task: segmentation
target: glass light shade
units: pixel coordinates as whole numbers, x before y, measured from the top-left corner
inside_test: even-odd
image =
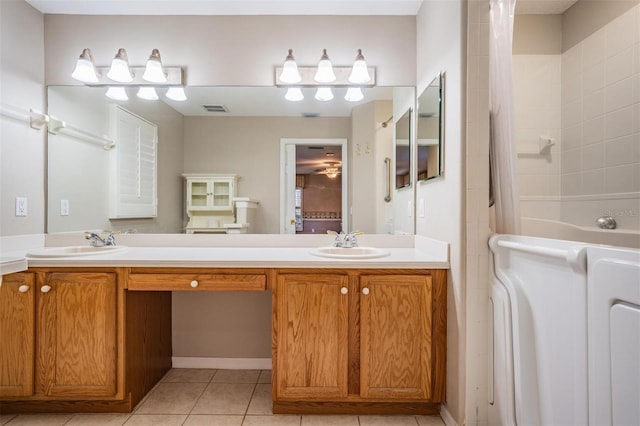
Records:
[[[172,100],[177,101],[186,101],[187,98],[183,88],[181,87],[170,87],[166,93],[166,97]]]
[[[326,87],[320,87],[322,88],[318,88],[315,95],[315,99],[319,101],[329,101],[333,99],[333,94],[330,88]]]
[[[157,100],[158,98],[157,92],[156,92],[155,88],[151,87],[140,87],[140,88],[137,93],[137,97],[138,97],[145,100]]]
[[[118,87],[109,87],[105,95],[110,98],[115,100],[122,101],[127,101],[128,97],[124,87]]]
[[[348,79],[350,82],[358,84],[369,82],[371,80],[365,60],[360,49],[358,49],[358,53],[353,65],[352,70]]]
[[[133,75],[129,68],[127,55],[125,50],[121,48],[113,59],[110,69],[107,74],[107,77],[116,82],[128,83],[133,81]]]
[[[164,83],[168,80],[164,72],[160,56],[158,49],[153,49],[152,53],[147,61],[144,73],[143,72],[142,78],[147,81],[155,83]]]
[[[326,49],[323,49],[323,54],[319,63],[317,69],[314,79],[315,81],[323,83],[328,83],[332,82],[336,80],[335,74],[333,70],[332,64],[327,54]]]
[[[364,97],[362,90],[358,87],[351,87],[353,88],[348,88],[346,93],[344,99],[350,102],[357,102],[363,99]]]
[[[302,78],[300,74],[296,63],[292,53],[292,49],[289,49],[288,53],[289,52],[283,65],[283,69],[279,78],[281,82],[286,83],[296,83],[301,82]]]
[[[300,101],[304,99],[304,96],[300,87],[292,87],[287,89],[287,91],[285,95],[285,99],[289,101]]]
[[[90,49],[84,49],[77,61],[75,68],[71,76],[75,79],[87,83],[98,83],[99,81],[98,74],[95,67]]]

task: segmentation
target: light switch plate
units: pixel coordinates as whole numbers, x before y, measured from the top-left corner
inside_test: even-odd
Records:
[[[424,199],[419,199],[419,216],[420,218],[424,218],[425,216],[425,203]]]
[[[21,217],[27,216],[27,198],[25,197],[16,197],[15,204],[15,214],[16,216]]]
[[[60,202],[60,215],[63,216],[68,216],[69,214],[69,200],[65,199],[61,199]]]

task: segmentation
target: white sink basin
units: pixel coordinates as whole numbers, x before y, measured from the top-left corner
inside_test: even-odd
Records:
[[[354,259],[363,259],[384,257],[389,255],[389,252],[384,250],[372,247],[354,247],[350,248],[336,247],[321,247],[311,251],[311,254],[318,256],[331,258]]]
[[[30,258],[47,258],[70,257],[93,255],[110,254],[121,252],[126,250],[127,246],[105,246],[101,247],[81,246],[67,246],[65,247],[54,247],[38,249],[33,250],[26,253],[26,256]]]

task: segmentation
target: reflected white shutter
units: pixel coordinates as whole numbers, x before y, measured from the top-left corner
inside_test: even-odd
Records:
[[[142,118],[116,105],[112,105],[112,133],[116,145],[111,154],[111,207],[110,218],[140,218],[157,216],[157,126]]]

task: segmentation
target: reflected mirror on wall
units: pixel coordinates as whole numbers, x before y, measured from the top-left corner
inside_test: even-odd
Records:
[[[444,73],[440,73],[433,80],[418,98],[417,116],[417,135],[416,139],[417,147],[417,163],[416,172],[418,181],[423,181],[435,178],[442,175],[443,169],[442,155],[443,149],[443,128]]]
[[[362,154],[349,172],[353,178],[371,179],[371,170],[375,167],[376,153],[389,157],[393,155],[393,132],[377,132],[376,146],[370,144],[368,129],[393,114],[393,103],[400,92],[403,100],[415,98],[414,87],[378,87],[367,89],[363,100],[355,103],[344,101],[344,92],[337,92],[332,102],[317,102],[310,91],[302,102],[289,102],[284,99],[285,89],[274,87],[186,87],[188,100],[184,103],[166,100],[142,101],[131,95],[128,102],[118,102],[122,107],[158,126],[158,160],[157,177],[158,213],[156,218],[109,220],[109,158],[111,151],[65,132],[48,133],[48,147],[47,232],[71,232],[102,229],[121,231],[134,230],[139,233],[182,233],[188,221],[185,206],[185,183],[182,173],[229,173],[238,175],[237,195],[258,200],[257,233],[280,233],[279,152],[281,138],[346,138],[355,148],[361,139]],[[48,114],[97,136],[110,134],[109,104],[115,102],[105,97],[104,88],[80,86],[49,86],[48,91]],[[389,212],[382,197],[375,197],[377,186],[357,189],[361,200],[351,216],[350,227],[368,233],[393,233],[407,216],[392,218],[393,213],[372,215],[376,211]],[[331,160],[324,159],[316,169],[330,167]],[[403,139],[408,139],[408,121]],[[413,232],[407,226],[402,231]]]
[[[411,117],[412,109],[409,107],[395,124],[395,189],[411,187]]]

